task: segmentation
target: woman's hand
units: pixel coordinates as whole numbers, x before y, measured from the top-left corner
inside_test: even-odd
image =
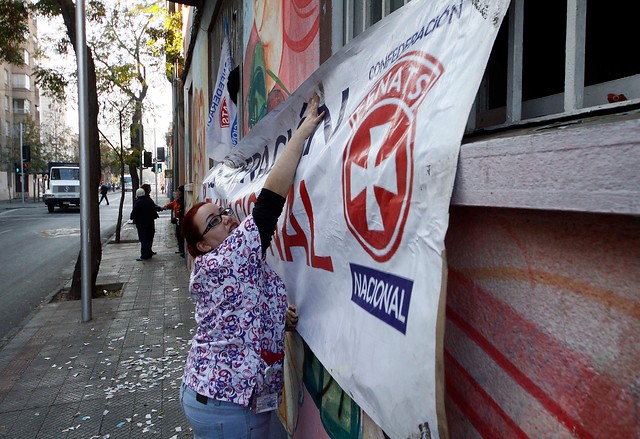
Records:
[[[297,311],[295,305],[289,305],[286,312],[285,330],[287,331],[291,331],[295,330],[296,327],[298,322],[298,318]]]
[[[315,92],[310,99],[308,105],[306,118],[305,119],[298,129],[302,135],[306,139],[312,133],[323,118],[325,114],[324,112],[318,115],[318,110],[320,98]]]
[[[320,99],[315,92],[309,101],[306,118],[295,132],[276,161],[267,178],[263,187],[284,197],[286,197],[293,182],[296,170],[302,154],[304,144],[306,140],[313,132],[323,118],[325,113],[317,114]]]

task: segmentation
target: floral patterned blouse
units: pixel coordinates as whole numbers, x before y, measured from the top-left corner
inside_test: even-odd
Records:
[[[241,223],[217,248],[207,254],[196,257],[190,280],[190,292],[196,303],[195,317],[198,327],[192,341],[182,381],[196,392],[208,397],[247,406],[251,403],[252,395],[260,396],[276,392],[280,401],[283,384],[283,367],[285,316],[287,304],[284,284],[278,274],[269,267],[263,257],[259,232],[252,215],[248,215]]]

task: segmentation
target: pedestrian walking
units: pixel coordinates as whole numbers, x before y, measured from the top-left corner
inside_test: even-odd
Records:
[[[282,396],[283,382],[284,332],[295,328],[298,318],[295,307],[287,305],[285,286],[279,275],[268,266],[265,257],[295,174],[305,141],[324,117],[324,113],[317,115],[319,99],[315,94],[310,101],[306,118],[293,135],[270,172],[251,214],[239,223],[230,208],[209,203],[196,203],[184,216],[182,230],[190,254],[195,257],[189,288],[196,305],[195,317],[198,324],[187,359],[180,394],[181,403],[195,438],[268,438],[270,413],[277,408]]]
[[[161,186],[161,193],[164,194],[165,192],[165,187],[163,183]]]
[[[157,212],[163,208],[157,206],[143,188],[139,188],[136,192],[136,199],[134,203],[133,209],[130,215],[130,219],[135,223],[141,247],[141,252],[140,257],[136,259],[137,261],[150,260],[155,253],[152,249],[153,241],[155,233],[155,221],[158,217]]]
[[[173,209],[173,216],[171,221],[175,226],[175,233],[178,245],[178,251],[175,251],[182,257],[184,257],[184,240],[182,236],[181,229],[182,220],[184,215],[184,185],[180,185],[176,191],[174,200],[168,203],[164,207],[164,209]]]
[[[100,197],[99,205],[101,204],[102,200],[106,200],[106,204],[109,205],[109,201],[107,196],[109,189],[109,187],[105,184],[103,183],[100,188],[101,198]]]

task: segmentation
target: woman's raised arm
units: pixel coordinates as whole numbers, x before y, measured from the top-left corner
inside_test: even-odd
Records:
[[[302,152],[304,143],[315,129],[324,116],[324,112],[318,115],[319,98],[316,93],[310,99],[306,117],[304,121],[292,136],[281,155],[277,160],[269,174],[263,188],[269,189],[285,198],[293,181],[295,174]]]

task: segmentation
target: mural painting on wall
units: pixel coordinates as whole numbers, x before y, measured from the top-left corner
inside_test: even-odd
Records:
[[[195,90],[193,106],[192,130],[193,136],[192,148],[193,158],[193,183],[195,187],[199,187],[209,169],[208,158],[207,158],[205,141],[206,133],[206,128],[208,109],[204,96],[204,91],[200,88]]]
[[[244,114],[243,121],[245,134],[271,110],[283,101],[319,67],[319,20],[320,0],[245,0],[244,7],[245,26],[244,47],[243,98]]]

